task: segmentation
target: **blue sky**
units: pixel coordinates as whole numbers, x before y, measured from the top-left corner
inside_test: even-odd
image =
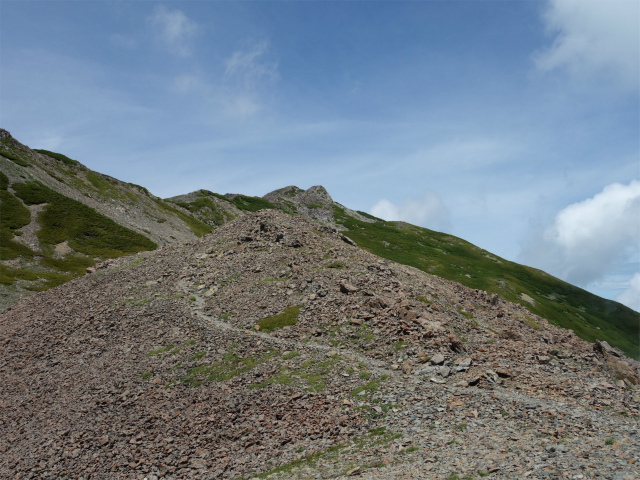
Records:
[[[325,185],[335,200],[349,207],[455,234],[503,257],[537,267],[598,294],[640,309],[639,8],[638,1],[399,1],[287,2],[15,1],[0,2],[0,124],[26,145],[61,152],[100,172],[147,187],[156,195],[167,197],[199,189],[260,195],[287,185]]]

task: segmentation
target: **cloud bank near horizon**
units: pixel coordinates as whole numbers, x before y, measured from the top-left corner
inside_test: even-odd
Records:
[[[519,260],[526,264],[535,265],[569,282],[584,287],[604,278],[606,274],[622,264],[637,262],[640,257],[640,181],[634,180],[627,184],[614,183],[606,186],[603,190],[592,197],[569,205],[558,212],[552,222],[541,231],[534,232],[529,243],[522,251]],[[640,293],[638,286],[638,273],[631,281],[627,290],[617,297],[618,301],[638,310],[638,297]]]
[[[450,212],[437,194],[432,191],[428,191],[420,198],[406,198],[401,203],[396,204],[384,198],[380,200],[370,208],[369,212],[373,215],[388,221],[403,221],[441,231],[451,231]]]

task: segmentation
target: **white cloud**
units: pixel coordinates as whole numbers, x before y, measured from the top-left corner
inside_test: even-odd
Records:
[[[277,78],[277,63],[266,61],[264,59],[268,50],[268,46],[267,42],[262,42],[251,46],[251,47],[245,50],[236,51],[226,61],[225,75],[228,79],[242,82],[243,85],[250,88],[255,88],[264,83],[271,82]]]
[[[639,6],[637,0],[582,1],[573,0],[550,0],[543,19],[549,32],[555,35],[554,43],[547,49],[536,54],[535,59],[537,67],[544,72],[556,69],[566,69],[576,78],[582,79],[597,76],[607,78],[625,88],[637,90],[639,86],[640,27],[638,22]]]
[[[616,300],[621,303],[636,311],[640,312],[640,273],[636,273],[629,282],[629,286],[624,292],[617,296]]]
[[[169,9],[163,6],[157,6],[154,10],[152,15],[148,19],[149,23],[154,27],[157,40],[172,54],[183,57],[191,56],[190,40],[197,31],[197,24],[186,16],[182,11]]]
[[[450,230],[450,225],[449,218],[450,214],[447,208],[436,193],[430,191],[425,193],[423,197],[418,199],[408,198],[404,200],[401,204],[395,204],[386,199],[381,199],[370,209],[370,213],[375,216],[390,221],[405,221],[413,224],[427,227],[438,230]]]
[[[252,116],[259,112],[264,106],[268,89],[278,79],[277,62],[268,59],[268,42],[262,42],[252,45],[247,49],[235,51],[225,62],[225,95],[220,99],[227,114],[236,117],[244,118]]]
[[[633,255],[637,255],[640,248],[640,181],[635,180],[626,185],[616,183],[606,186],[603,191],[585,200],[570,205],[559,212],[550,226],[546,228],[542,234],[533,239],[521,255],[524,262],[547,270],[565,280],[584,286],[604,277],[622,263],[627,262]]]

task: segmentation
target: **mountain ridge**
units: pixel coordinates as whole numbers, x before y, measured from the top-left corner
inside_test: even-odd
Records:
[[[538,270],[502,259],[459,238],[401,222],[387,222],[363,212],[354,211],[334,201],[323,186],[313,186],[306,190],[293,186],[277,189],[261,197],[232,194],[221,195],[207,190],[201,190],[163,200],[150,194],[146,189],[91,171],[78,162],[55,152],[32,150],[13,139],[6,130],[0,130],[1,170],[8,180],[3,210],[16,207],[15,217],[31,219],[24,225],[12,224],[2,230],[4,243],[16,246],[1,258],[0,287],[4,292],[0,300],[6,307],[29,290],[38,290],[53,286],[83,273],[86,268],[106,259],[109,255],[91,255],[73,250],[74,239],[58,235],[60,242],[43,244],[41,213],[51,207],[16,197],[14,185],[38,183],[88,207],[157,244],[179,241],[191,241],[237,217],[263,209],[278,209],[292,215],[301,215],[323,225],[340,230],[353,242],[375,254],[502,297],[519,304],[561,326],[572,329],[589,341],[606,340],[636,359],[640,357],[638,314],[616,302],[600,298]],[[43,260],[33,260],[42,253],[47,257]],[[156,248],[149,243],[144,249]],[[22,241],[24,249],[16,245]]]

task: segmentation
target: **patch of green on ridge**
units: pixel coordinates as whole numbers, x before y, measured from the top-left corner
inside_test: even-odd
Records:
[[[42,149],[33,149],[37,152],[48,156],[62,162],[68,166],[75,166],[81,163],[68,157],[62,154]]]
[[[241,210],[253,212],[264,209],[273,209],[277,208],[274,204],[262,198],[242,195],[238,195],[231,199],[231,201],[235,206]]]
[[[157,245],[146,237],[122,226],[91,208],[79,202],[64,196],[39,183],[31,182],[12,184],[16,194],[27,204],[48,204],[38,217],[38,221],[41,227],[37,234],[41,244],[51,247],[67,240],[70,247],[76,251],[95,257],[112,258],[142,251],[155,249]]]

